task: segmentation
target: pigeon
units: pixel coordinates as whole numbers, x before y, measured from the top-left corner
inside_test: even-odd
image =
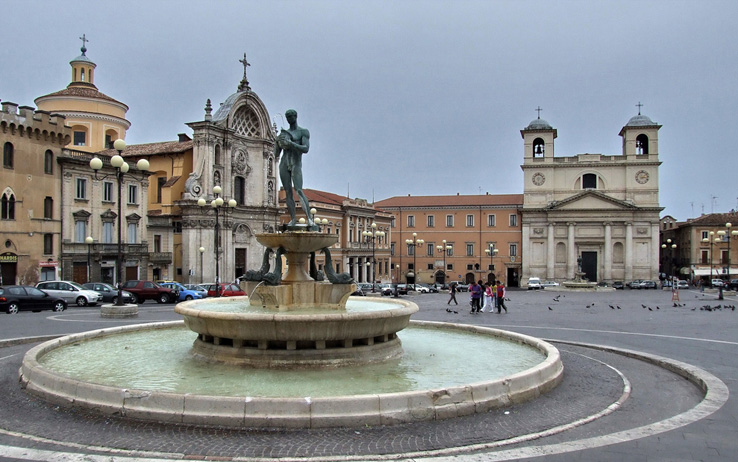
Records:
[[[610,305],[608,306],[612,309],[614,309],[616,308],[612,305]]]
[[[622,308],[618,305],[616,305],[617,309],[619,310]]]
[[[650,307],[648,307],[649,312],[650,311],[652,311],[654,310]]]
[[[457,313],[459,312],[454,310],[453,313],[455,314],[459,314]]]
[[[642,304],[642,306],[644,309],[647,308],[646,306]]]
[[[658,310],[661,308],[658,306],[656,306],[656,309]]]
[[[591,308],[591,305],[587,305],[586,308],[589,308],[587,309]]]

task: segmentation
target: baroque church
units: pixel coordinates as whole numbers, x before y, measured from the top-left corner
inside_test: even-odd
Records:
[[[629,281],[636,279],[659,280],[659,215],[663,208],[659,206],[658,170],[659,166],[658,131],[662,127],[639,111],[618,133],[622,138],[622,154],[611,155],[587,153],[564,157],[554,155],[554,143],[558,131],[540,116],[521,130],[524,146],[524,195],[521,221],[522,225],[523,261],[522,276],[524,283],[531,277],[560,281],[573,279],[580,266],[587,279],[598,282]]]
[[[257,268],[262,258],[263,246],[256,241],[254,234],[274,231],[279,221],[277,170],[277,159],[274,154],[275,137],[268,112],[263,102],[250,87],[246,75],[246,68],[249,64],[243,55],[244,74],[236,92],[229,96],[214,114],[209,99],[206,104],[204,119],[186,124],[193,129],[193,169],[185,183],[182,199],[174,203],[181,208],[182,264],[184,268],[198,268],[200,274],[215,275],[217,263],[223,283],[243,274],[249,269]],[[236,207],[220,206],[217,210],[209,205],[216,197],[213,187],[223,188],[220,197],[227,203],[235,199]],[[197,205],[200,198],[206,199],[207,207]],[[219,234],[216,238],[216,219]],[[217,249],[218,260],[213,259]]]

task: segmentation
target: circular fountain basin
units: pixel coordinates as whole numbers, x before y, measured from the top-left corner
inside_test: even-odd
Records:
[[[283,367],[332,367],[383,361],[402,355],[402,344],[396,333],[408,326],[411,315],[419,311],[416,304],[402,300],[388,301],[381,300],[363,301],[353,301],[344,309],[314,307],[309,309],[277,311],[259,306],[250,306],[247,296],[196,300],[179,303],[174,310],[182,316],[188,328],[199,335],[193,346],[196,353],[214,361],[258,367],[278,368]]]
[[[405,355],[383,363],[327,369],[255,369],[204,361],[192,351],[193,333],[180,322],[127,326],[76,334],[39,344],[26,354],[20,372],[21,384],[30,392],[55,404],[80,407],[104,413],[161,422],[238,427],[310,428],[340,426],[388,425],[450,418],[476,413],[532,399],[556,386],[564,375],[558,349],[537,338],[500,330],[473,326],[413,321],[402,333]],[[469,351],[495,352],[470,355]]]

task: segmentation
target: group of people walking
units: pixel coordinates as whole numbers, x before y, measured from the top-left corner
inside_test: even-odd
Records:
[[[478,282],[470,284],[468,289],[471,295],[471,314],[483,312],[493,312],[495,308],[500,314],[503,308],[506,314],[508,309],[505,305],[506,290],[504,284],[500,281],[494,282],[490,284],[486,284],[481,279]],[[458,305],[456,298],[457,288],[457,283],[452,283],[449,290],[450,296],[448,304],[452,301]]]

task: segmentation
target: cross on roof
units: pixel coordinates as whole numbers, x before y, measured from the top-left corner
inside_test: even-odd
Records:
[[[639,102],[639,103],[635,105],[638,107],[638,115],[641,115],[641,107],[644,105]]]
[[[542,107],[541,109],[539,105],[536,110],[538,114],[538,119],[540,119],[540,112],[542,111]]]
[[[238,88],[239,91],[250,90],[250,89],[247,78],[247,67],[251,65],[247,60],[246,53],[244,53],[243,59],[238,61],[243,64],[244,68],[244,71],[243,78]]]
[[[86,47],[86,42],[89,42],[88,38],[87,40],[85,34],[83,34],[83,36],[78,38],[83,41],[83,44],[81,49],[83,56],[87,50]]]

